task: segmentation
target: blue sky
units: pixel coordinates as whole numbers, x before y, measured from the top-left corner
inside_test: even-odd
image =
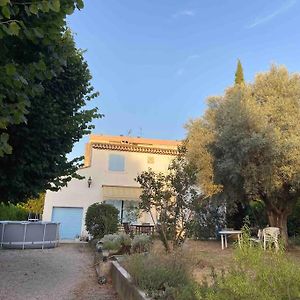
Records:
[[[101,94],[93,103],[105,114],[105,118],[94,121],[96,127],[93,133],[118,135],[130,132],[132,136],[167,139],[182,139],[185,135],[184,125],[189,119],[202,115],[205,110],[207,96],[220,94],[233,82],[237,59],[242,61],[246,81],[252,81],[255,73],[267,70],[272,63],[283,64],[292,72],[300,71],[300,0],[254,0],[250,1],[230,0],[208,0],[204,1],[170,0],[85,0],[85,9],[78,11],[68,18],[69,25],[74,33],[77,46],[82,49],[86,49],[85,57],[88,62],[93,78],[93,85]],[[72,156],[82,155],[87,136],[74,146]]]

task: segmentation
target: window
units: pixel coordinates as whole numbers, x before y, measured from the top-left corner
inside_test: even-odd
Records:
[[[122,200],[105,200],[104,203],[109,204],[113,206],[119,210],[119,219],[120,223],[127,222],[132,224],[137,222],[139,217],[139,213],[138,207],[139,203],[138,201]]]
[[[132,201],[126,200],[128,201],[123,201],[123,207],[122,222],[127,222],[131,224],[137,222],[139,217],[139,202],[137,201]]]
[[[119,171],[121,172],[125,170],[125,160],[124,156],[116,154],[110,154],[109,157],[109,171]]]

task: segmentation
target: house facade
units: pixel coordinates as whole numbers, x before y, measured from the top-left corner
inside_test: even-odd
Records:
[[[121,223],[129,221],[130,210],[138,205],[140,195],[141,191],[139,185],[135,180],[138,174],[151,168],[153,171],[165,173],[171,161],[177,154],[177,149],[180,144],[178,141],[138,138],[121,136],[91,135],[89,141],[86,145],[84,165],[77,173],[86,178],[82,180],[72,179],[67,186],[56,192],[47,191],[45,201],[43,216],[43,221],[52,221],[61,223],[60,233],[62,239],[72,239],[77,235],[81,235],[86,234],[85,227],[85,216],[87,208],[92,204],[98,202],[103,202],[114,205],[119,211],[119,218]],[[151,217],[148,213],[144,213],[133,222],[140,223],[152,223]]]

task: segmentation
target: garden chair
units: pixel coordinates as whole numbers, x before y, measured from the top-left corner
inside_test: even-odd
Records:
[[[259,229],[258,230],[257,237],[251,237],[250,240],[250,245],[254,244],[252,243],[258,244],[262,244],[263,240],[263,230]]]
[[[268,243],[271,247],[273,243],[277,252],[279,249],[279,241],[280,229],[277,227],[267,227],[265,228],[264,228],[262,233],[263,235],[263,244],[264,250],[266,250],[267,244]]]
[[[143,234],[149,234],[147,235],[151,234],[151,230],[150,223],[142,223],[143,226],[141,232]]]
[[[128,222],[124,222],[123,225],[124,230],[126,234],[131,235],[133,233],[130,226]]]

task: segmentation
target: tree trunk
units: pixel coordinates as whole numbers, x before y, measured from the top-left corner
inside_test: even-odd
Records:
[[[281,237],[284,244],[286,247],[288,244],[288,239],[287,224],[287,220],[288,214],[286,211],[280,212],[279,213],[274,211],[275,210],[268,210],[267,213],[270,227],[276,227],[280,228]]]
[[[164,224],[159,224],[157,227],[160,238],[160,239],[162,242],[165,248],[165,251],[168,253],[172,252],[171,251],[171,250],[168,239],[167,238],[166,229]]]

